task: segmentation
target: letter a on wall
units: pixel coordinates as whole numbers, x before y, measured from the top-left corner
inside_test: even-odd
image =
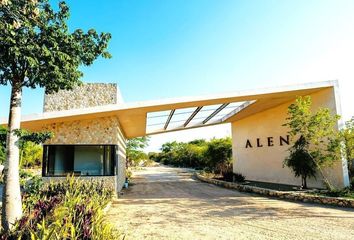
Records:
[[[252,146],[250,140],[247,139],[246,146],[246,148],[252,148]]]

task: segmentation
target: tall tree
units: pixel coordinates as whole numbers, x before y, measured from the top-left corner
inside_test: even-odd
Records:
[[[108,42],[111,37],[107,32],[99,34],[92,28],[87,33],[80,29],[70,32],[66,22],[69,17],[69,8],[65,2],[60,2],[58,10],[54,11],[48,0],[0,0],[0,84],[5,85],[10,84],[12,88],[11,94],[6,153],[6,159],[4,172],[5,178],[2,213],[2,225],[7,231],[22,214],[19,178],[19,137],[15,130],[20,128],[22,93],[23,87],[35,88],[44,86],[46,94],[62,89],[70,89],[81,83],[82,72],[78,69],[80,65],[90,65],[100,56],[107,58],[111,56],[106,50]]]
[[[316,170],[318,170],[328,188],[333,188],[331,184],[323,172],[323,167],[330,166],[341,157],[341,139],[338,131],[336,131],[335,127],[340,117],[331,113],[330,109],[326,108],[320,108],[316,111],[311,110],[312,103],[310,96],[300,97],[292,104],[288,108],[288,116],[284,125],[290,128],[288,132],[295,144],[289,149],[290,153],[289,157],[285,159],[284,164],[291,168],[294,172],[296,176],[302,176],[303,183],[306,183],[306,178],[309,177],[314,176],[313,170],[314,164]],[[313,164],[306,162],[312,160]]]

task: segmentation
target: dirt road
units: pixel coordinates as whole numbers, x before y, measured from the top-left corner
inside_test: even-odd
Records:
[[[289,202],[242,193],[193,180],[190,173],[185,170],[160,166],[148,168],[134,173],[134,185],[129,188],[120,199],[115,202],[109,212],[108,216],[117,229],[126,234],[126,239],[257,239],[336,239],[354,239],[354,210],[337,208],[324,207],[319,205]]]

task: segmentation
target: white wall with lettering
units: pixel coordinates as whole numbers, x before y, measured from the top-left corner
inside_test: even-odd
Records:
[[[233,163],[234,172],[241,173],[249,180],[280,183],[294,185],[301,185],[301,178],[295,178],[289,167],[283,166],[283,161],[288,155],[288,150],[291,144],[287,144],[288,136],[286,127],[282,126],[285,122],[287,115],[287,107],[292,103],[289,102],[237,121],[232,123],[233,154],[234,164]],[[327,107],[337,114],[335,98],[335,93],[333,88],[329,88],[311,95],[314,109],[321,107]],[[336,186],[341,187],[345,185],[345,173],[343,169],[341,159],[334,166],[326,170],[327,175]],[[320,176],[315,179],[309,179],[308,182],[309,187],[324,187],[323,183]]]

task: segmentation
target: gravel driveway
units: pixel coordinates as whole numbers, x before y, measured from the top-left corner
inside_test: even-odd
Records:
[[[354,239],[354,209],[334,208],[311,204],[289,202],[237,192],[194,180],[191,177],[191,173],[182,169],[160,166],[147,168],[134,172],[134,185],[124,192],[124,195],[114,202],[108,213],[108,217],[115,227],[126,235],[126,239],[257,239],[337,239]]]

